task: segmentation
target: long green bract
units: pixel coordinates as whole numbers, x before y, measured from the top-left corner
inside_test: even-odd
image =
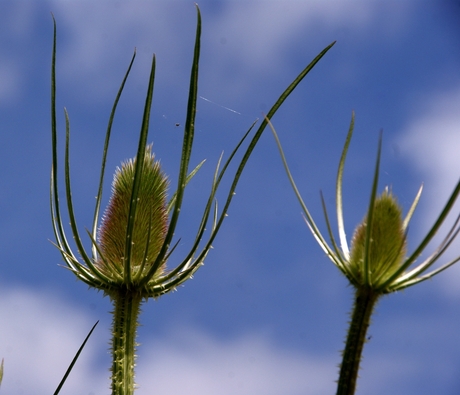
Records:
[[[346,139],[339,163],[336,182],[336,206],[338,227],[339,237],[341,248],[346,260],[350,259],[349,258],[349,251],[348,244],[346,238],[343,215],[343,196],[342,192],[343,178],[344,167],[346,158],[353,133],[354,129],[355,114],[352,111],[352,117],[350,123],[349,130],[347,134]]]
[[[265,129],[268,123],[283,103],[287,98],[303,79],[336,42],[334,41],[319,53],[301,72],[287,88],[283,92],[262,121],[262,122],[250,143],[242,159],[236,172],[225,204],[221,215],[216,225],[216,229],[214,233],[211,237],[207,245],[209,247],[213,241],[225,217],[231,202],[240,177],[252,152]]]
[[[193,142],[196,111],[196,107],[198,87],[198,73],[200,49],[201,25],[201,15],[198,6],[196,6],[197,12],[197,25],[193,59],[192,64],[186,121],[184,128],[184,136],[179,175],[174,207],[169,226],[163,245],[155,261],[146,276],[141,280],[140,285],[145,285],[153,276],[163,262],[164,257],[172,240],[180,212],[188,173],[188,167],[190,159]]]
[[[391,284],[406,270],[412,265],[433,238],[444,221],[455,203],[457,198],[460,193],[460,180],[459,180],[442,211],[434,224],[428,233],[413,253],[409,256],[401,267],[389,278],[383,286],[387,286]],[[418,266],[417,274],[418,274],[428,269],[435,261],[435,259],[429,259],[429,258]],[[446,268],[454,263],[450,263],[442,267]],[[450,239],[452,240],[455,237],[457,233]],[[435,271],[439,273],[439,270]]]
[[[189,260],[185,259],[179,267],[165,277],[172,280],[168,285],[178,285],[187,279],[199,266],[208,252],[225,218],[240,177],[250,156],[269,121],[274,115],[281,105],[302,80],[335,43],[333,42],[317,55],[309,65],[308,64],[280,96],[270,110],[255,134],[247,148],[239,165],[234,176],[224,207],[219,217],[215,219],[215,224],[208,240],[200,253],[195,259],[191,267],[183,272],[179,271],[188,264]],[[247,134],[251,131],[252,126],[231,154],[229,159],[220,173],[216,183],[213,188],[206,207],[204,217],[209,213],[210,204],[214,198],[214,194],[231,160],[242,143]],[[193,250],[198,246],[199,239],[197,237]],[[191,259],[194,254],[189,254],[187,258]],[[200,231],[205,230],[200,227]],[[163,286],[158,288],[164,289]]]
[[[68,115],[65,109],[66,131],[65,154],[65,184],[67,205],[70,224],[76,245],[79,253],[95,277],[106,282],[110,281],[110,279],[98,270],[94,265],[91,258],[87,255],[80,237],[74,211],[71,189],[70,166],[70,124]]]
[[[225,163],[221,171],[219,173],[219,167],[222,157],[221,156],[216,167],[211,188],[211,192],[206,204],[202,219],[200,223],[195,241],[189,253],[179,266],[168,275],[168,279],[179,273],[183,268],[187,266],[197,251],[206,227],[214,199],[219,185],[224,175],[234,156],[244,141],[251,131],[255,124],[254,122],[234,149]],[[197,258],[192,266],[198,265],[203,260],[198,258]],[[215,223],[210,233],[212,238],[215,231]],[[202,252],[210,248],[205,246]],[[216,212],[215,214],[215,222],[217,224]],[[204,257],[201,252],[198,256]]]
[[[369,278],[370,270],[369,268],[370,264],[370,244],[372,239],[371,234],[373,226],[373,218],[377,193],[379,174],[381,152],[382,138],[382,133],[380,133],[376,162],[370,199],[369,207],[366,219],[366,236],[365,241],[364,252],[363,267],[361,268],[361,272],[363,275],[363,284],[370,284],[370,276]]]
[[[117,93],[111,112],[107,128],[103,151],[101,167],[100,178],[98,190],[96,197],[96,204],[94,214],[92,232],[92,236],[95,241],[97,238],[98,222],[103,190],[103,184],[105,173],[105,169],[107,156],[111,133],[113,121],[119,100],[123,91],[125,84],[130,72],[136,56],[136,51],[134,51],[131,61],[122,81],[121,85]],[[93,259],[97,261],[97,254],[96,245],[97,244],[93,243]]]
[[[129,209],[125,248],[124,273],[124,281],[128,288],[131,283],[131,259],[132,241],[139,191],[140,188],[147,142],[150,114],[152,104],[155,73],[155,56],[153,56],[149,82],[142,123],[141,130],[135,164],[135,168],[133,184]]]
[[[271,123],[269,123],[271,129],[275,139],[282,161],[284,167],[289,180],[296,196],[301,206],[304,213],[304,219],[311,232],[324,252],[337,264],[336,259],[334,252],[330,247],[322,235],[317,226],[306,205],[303,200],[288,166],[286,158],[280,141],[275,129]]]

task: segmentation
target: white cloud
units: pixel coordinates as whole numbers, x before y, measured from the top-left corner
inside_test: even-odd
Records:
[[[4,358],[4,375],[1,388],[2,392],[13,395],[26,394],[42,394],[54,392],[72,359],[94,322],[75,308],[57,300],[56,295],[42,293],[38,294],[24,289],[15,289],[9,290],[2,286],[0,301],[0,315],[1,319],[0,332],[0,358]],[[75,368],[61,393],[100,394],[107,392],[107,383],[100,379],[100,373],[107,369],[95,370],[91,363],[94,356],[94,348],[86,347],[80,357]],[[101,335],[96,333],[90,340],[94,344]]]
[[[458,110],[458,104],[460,100],[460,87],[449,92],[431,96],[418,104],[420,116],[412,120],[404,132],[401,141],[402,147],[412,159],[419,170],[430,177],[440,187],[445,191],[447,186],[445,184],[458,177],[458,168],[460,164],[460,158],[458,151],[460,140],[460,114]]]
[[[136,70],[130,78],[142,85],[143,93],[152,54],[157,53],[157,68],[161,81],[170,88],[187,86],[188,70],[190,64],[196,23],[193,2],[145,1],[115,2],[102,2],[49,0],[44,7],[32,2],[5,5],[4,30],[13,47],[34,46],[37,35],[47,34],[51,45],[51,16],[42,12],[49,9],[55,14],[58,30],[58,89],[70,91],[73,97],[83,96],[86,101],[113,100],[118,84],[129,63],[133,50],[137,48]],[[211,2],[203,2],[202,54],[209,52],[202,69],[206,69],[206,81],[208,86],[230,95],[238,94],[238,100],[245,96],[249,81],[259,78],[263,81],[279,77],[292,60],[286,53],[295,45],[305,52],[308,60],[337,36],[336,32],[347,31],[361,41],[366,37],[364,30],[379,23],[383,36],[394,37],[405,26],[413,2],[388,2],[358,0],[304,1],[224,1],[217,6]],[[24,88],[24,59],[14,54],[6,47],[6,56],[0,69],[3,83],[0,89],[0,102],[20,97]],[[44,23],[48,23],[46,32],[36,28]],[[326,40],[327,33],[335,32]]]
[[[23,79],[22,79],[17,67],[17,63],[11,59],[7,59],[0,64],[0,81],[3,81],[0,85],[0,103],[4,102],[9,103],[17,98],[19,93],[19,88]]]
[[[406,21],[412,2],[371,2],[363,0],[335,1],[311,0],[307,1],[226,1],[213,8],[206,1],[202,5],[202,54],[212,50],[206,64],[206,78],[212,86],[224,84],[224,92],[245,92],[247,81],[264,75],[277,77],[290,58],[285,55],[303,37],[301,51],[308,51],[313,48],[312,56],[331,42],[324,42],[325,32],[343,29],[353,33],[362,41],[364,30],[378,23],[382,30],[382,36],[395,37]],[[157,64],[163,66],[167,73],[160,76],[171,85],[183,84],[183,66],[189,67],[196,20],[192,3],[182,2],[149,2],[139,1],[111,3],[107,2],[66,2],[54,0],[51,4],[58,22],[60,63],[59,70],[69,82],[77,75],[79,81],[86,79],[88,85],[98,86],[94,93],[95,97],[109,92],[113,96],[113,87],[105,87],[100,74],[116,73],[117,78],[121,78],[119,64],[126,65],[134,46],[138,49],[138,61],[145,70],[149,64],[147,60],[154,51],[158,55]]]
[[[26,79],[24,75],[27,62],[30,61],[30,56],[24,61],[22,56],[24,52],[24,48],[28,48],[27,42],[32,36],[32,32],[36,10],[36,4],[31,2],[26,5],[24,4],[17,6],[13,3],[9,4],[0,3],[0,12],[1,16],[0,21],[1,26],[0,30],[0,34],[2,38],[0,45],[2,57],[0,64],[0,104],[10,104],[18,99],[24,87]]]
[[[174,331],[166,338],[155,339],[150,343],[140,348],[138,366],[139,395],[153,393],[181,393],[207,395],[224,394],[276,395],[281,394],[290,395],[327,393],[333,391],[336,372],[336,361],[323,358],[305,356],[297,352],[283,350],[273,344],[267,336],[258,334],[243,336],[230,341],[219,340],[201,331],[200,330]],[[9,394],[51,393],[55,389],[72,358],[92,324],[92,319],[74,307],[67,305],[51,294],[36,293],[22,289],[9,290],[3,287],[0,302],[0,314],[2,321],[0,328],[0,356],[6,360],[2,391]],[[107,343],[106,333],[98,328],[91,338],[64,387],[62,393],[95,394],[108,393],[108,367],[94,365],[97,351],[106,353]]]
[[[425,186],[417,216],[422,218],[422,227],[425,233],[432,226],[460,177],[460,113],[457,106],[460,101],[460,86],[440,94],[433,94],[426,98],[422,102],[417,104],[419,115],[412,120],[404,130],[398,143],[406,157],[411,160],[416,171],[422,174]],[[442,284],[448,286],[443,288],[447,291],[460,295],[460,265],[456,267],[449,269],[450,275],[444,275]],[[451,248],[446,257],[458,256],[458,241]],[[458,208],[458,204],[451,213],[451,217],[455,218]],[[440,236],[445,235],[446,230],[441,230]],[[425,234],[420,233],[419,237]]]
[[[148,348],[143,348],[144,359],[139,365],[139,394],[152,393],[152,388],[158,393],[186,393],[190,395],[228,395],[232,394],[249,395],[291,395],[329,393],[334,391],[336,375],[336,360],[331,358],[309,357],[296,352],[283,350],[274,346],[268,337],[261,334],[248,335],[229,341],[222,341],[197,331],[183,331],[172,335],[170,339],[161,339]]]
[[[144,344],[138,349],[137,379],[139,395],[147,394],[230,395],[310,395],[334,393],[338,370],[339,353],[308,355],[303,352],[279,348],[265,330],[223,339],[196,328],[171,328],[167,335],[150,339],[143,339]],[[0,358],[5,358],[5,372],[1,390],[9,395],[51,393],[55,389],[75,352],[92,324],[93,318],[78,309],[63,302],[54,295],[22,289],[8,289],[3,286],[0,301],[0,314],[2,321],[0,328]],[[427,323],[425,318],[412,322],[405,315],[380,322],[369,331],[375,335],[370,348],[364,359],[360,388],[364,394],[378,388],[377,393],[387,393],[399,385],[416,388],[417,379],[423,371],[428,377],[439,375],[432,371],[430,358],[421,357],[421,352],[398,347],[409,338],[417,350],[420,343],[439,333],[441,327],[445,336],[437,337],[440,347],[439,355],[432,356],[443,361],[446,350],[441,339],[450,339],[453,334],[450,326],[436,320]],[[108,392],[108,358],[107,351],[108,329],[97,328],[83,352],[61,393],[101,395]],[[451,380],[455,375],[454,369],[448,369],[452,361],[445,359],[444,380]],[[373,348],[384,343],[392,347]]]

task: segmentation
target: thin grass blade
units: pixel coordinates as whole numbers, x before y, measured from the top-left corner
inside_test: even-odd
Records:
[[[83,349],[92,333],[97,325],[99,321],[97,321],[93,326],[80,347],[77,352],[67,370],[57,388],[53,395],[58,395],[60,391],[65,382],[74,366]]]

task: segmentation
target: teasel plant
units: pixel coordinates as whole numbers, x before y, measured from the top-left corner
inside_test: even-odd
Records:
[[[267,124],[267,120],[263,120],[248,144],[233,176],[223,208],[219,213],[217,205],[216,194],[222,179],[236,155],[255,126],[254,122],[222,165],[222,155],[216,168],[200,222],[190,250],[178,265],[173,268],[167,266],[178,243],[173,238],[180,214],[186,185],[201,167],[204,161],[189,172],[189,165],[192,149],[197,101],[201,27],[200,11],[197,5],[197,24],[189,90],[188,101],[177,188],[168,202],[167,197],[168,179],[153,155],[151,146],[147,142],[155,73],[155,56],[153,56],[137,152],[136,156],[117,169],[112,186],[112,196],[99,224],[105,169],[112,125],[119,100],[134,61],[135,52],[121,84],[110,114],[103,150],[99,183],[92,227],[86,231],[91,244],[90,252],[85,249],[75,215],[72,194],[70,168],[70,123],[68,113],[64,110],[66,131],[64,165],[65,199],[73,242],[72,246],[65,229],[59,194],[56,100],[56,23],[53,16],[54,28],[51,81],[51,107],[52,159],[50,205],[56,244],[68,268],[79,279],[90,287],[101,291],[110,298],[113,305],[112,342],[111,390],[114,395],[132,395],[136,387],[134,377],[136,342],[136,333],[141,305],[151,298],[155,299],[176,289],[193,275],[202,265],[209,252],[226,215],[241,175],[251,155]],[[266,116],[270,119],[293,90],[334,44],[333,42],[317,55],[313,60],[294,80],[280,96]]]
[[[336,203],[339,243],[335,239],[327,212],[325,201],[321,193],[321,199],[330,245],[320,231],[302,198],[291,173],[277,133],[270,120],[266,119],[275,138],[287,176],[303,211],[304,219],[312,234],[326,255],[345,276],[354,288],[355,292],[354,304],[351,314],[351,319],[342,356],[336,395],[351,395],[355,393],[360,363],[368,329],[375,306],[382,296],[404,289],[430,279],[459,261],[460,256],[441,265],[433,266],[449,247],[460,231],[459,214],[439,245],[423,262],[416,264],[417,260],[434,237],[448,216],[460,192],[460,180],[456,185],[443,209],[426,235],[412,253],[407,253],[407,238],[408,226],[421,196],[423,186],[419,189],[407,214],[403,218],[402,209],[392,191],[387,187],[378,195],[378,186],[382,139],[382,132],[379,137],[376,161],[368,210],[361,223],[356,227],[349,247],[346,236],[343,215],[342,182],[345,162],[354,127],[354,112],[339,163],[336,182]]]

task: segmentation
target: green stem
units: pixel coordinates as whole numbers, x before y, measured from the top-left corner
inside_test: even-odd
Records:
[[[353,395],[355,392],[359,368],[362,352],[366,338],[366,333],[370,323],[370,319],[378,298],[380,294],[367,287],[362,287],[356,290],[356,297],[352,315],[352,319],[350,325],[340,370],[340,374],[338,382],[337,395]]]
[[[114,305],[113,315],[112,352],[113,361],[112,366],[112,395],[133,395],[135,386],[134,379],[136,332],[142,299],[138,294],[134,294],[127,290],[118,290],[115,294],[110,295]]]

